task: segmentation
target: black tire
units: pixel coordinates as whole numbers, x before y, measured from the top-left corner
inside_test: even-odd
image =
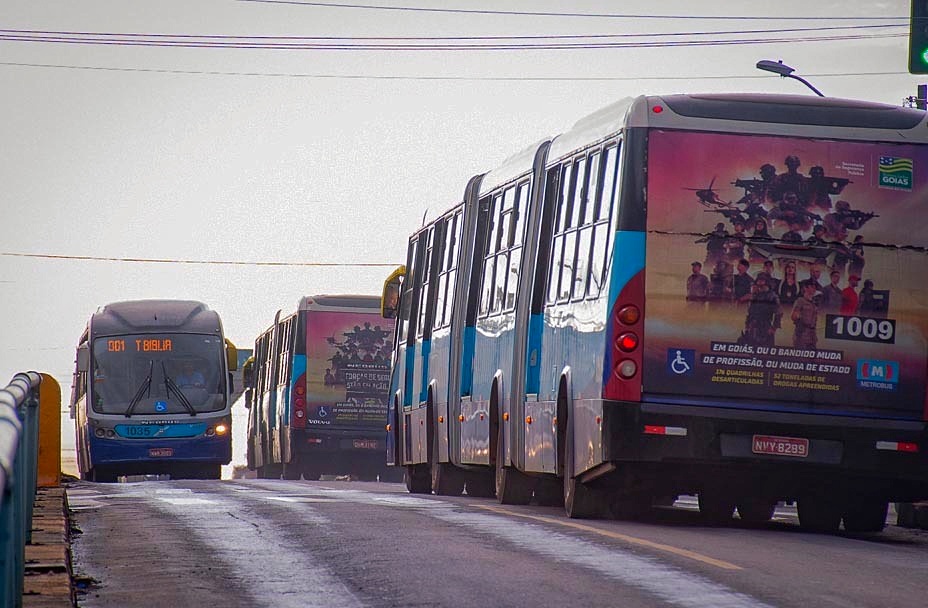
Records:
[[[528,504],[532,500],[534,480],[514,467],[502,466],[504,445],[503,428],[500,424],[496,439],[497,443],[494,488],[497,499],[501,504],[520,505]]]
[[[301,479],[302,473],[302,466],[297,462],[292,461],[289,463],[283,463],[282,476],[284,480],[297,480]]]
[[[824,497],[813,497],[799,498],[797,510],[801,527],[805,530],[818,533],[834,533],[838,530],[842,516],[841,510],[837,504]]]
[[[464,493],[465,483],[465,478],[463,472],[451,463],[444,463],[438,462],[439,455],[438,438],[437,433],[432,432],[432,448],[429,456],[430,464],[431,489],[436,495],[449,496],[459,496]]]
[[[301,471],[303,479],[312,481],[316,481],[320,479],[321,473],[317,466],[310,462],[301,462]]]
[[[573,447],[574,443],[572,421],[567,420],[566,443],[564,451],[563,494],[565,512],[569,518],[595,518],[601,511],[602,504],[596,492],[589,488],[572,476],[572,472],[574,468],[574,452]]]
[[[885,528],[888,509],[888,502],[882,501],[867,501],[850,504],[846,507],[843,515],[844,527],[847,532],[854,533],[865,533],[880,532]]]
[[[257,472],[257,477],[260,479],[281,479],[282,467],[278,464],[267,464],[261,467],[258,467]]]
[[[115,483],[117,480],[117,476],[115,472],[107,467],[100,465],[92,468],[89,474],[92,481],[100,483]]]
[[[776,501],[760,499],[752,499],[738,502],[737,509],[740,519],[746,523],[756,525],[765,523],[771,520],[774,514],[776,506]]]
[[[427,465],[409,465],[406,467],[405,482],[408,492],[414,494],[431,494],[431,479],[430,470]]]
[[[651,511],[653,503],[650,496],[642,495],[615,495],[609,503],[609,510],[612,518],[619,520],[636,520],[641,519]]]
[[[734,499],[728,496],[723,492],[717,492],[711,491],[701,491],[698,495],[698,502],[701,515],[704,521],[710,525],[725,525],[731,522],[735,508],[735,503]]]
[[[559,479],[555,477],[540,477],[535,481],[534,498],[535,502],[541,506],[547,506],[564,507],[564,502],[563,488]]]
[[[895,508],[897,516],[897,526],[909,528],[917,528],[917,522],[915,508],[912,503],[896,503]]]
[[[495,476],[492,471],[474,471],[467,474],[465,485],[467,495],[472,497],[485,498],[491,498],[495,496]]]

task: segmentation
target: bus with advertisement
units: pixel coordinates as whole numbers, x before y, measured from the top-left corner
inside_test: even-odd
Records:
[[[83,480],[114,482],[119,476],[151,474],[183,478],[220,479],[221,466],[231,461],[231,411],[232,373],[237,367],[236,349],[224,336],[220,316],[201,302],[182,300],[139,300],[110,303],[99,308],[91,317],[77,347],[69,413],[75,421],[78,472]]]
[[[256,339],[249,381],[247,464],[260,478],[317,479],[322,475],[352,475],[362,479],[372,480],[388,474],[383,455],[390,367],[389,362],[393,344],[393,327],[380,316],[380,297],[360,295],[318,295],[302,297],[296,311],[284,318],[279,311],[272,325]]]
[[[928,399],[925,392],[928,363],[928,213],[928,132],[924,111],[852,100],[760,94],[644,96],[622,100],[578,122],[567,132],[544,140],[466,184],[463,200],[410,236],[406,264],[384,283],[384,315],[396,318],[397,336],[390,387],[388,461],[404,469],[410,492],[491,495],[504,503],[561,503],[569,516],[632,515],[685,493],[698,495],[700,510],[711,522],[769,520],[778,501],[796,500],[801,525],[812,530],[878,531],[884,527],[888,502],[928,498]],[[387,293],[400,293],[396,307],[386,300]]]

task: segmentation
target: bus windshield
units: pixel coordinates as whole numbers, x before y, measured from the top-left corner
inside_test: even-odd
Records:
[[[93,343],[92,384],[92,404],[94,411],[102,414],[151,415],[183,414],[192,415],[203,412],[213,412],[225,408],[225,379],[222,372],[223,342],[220,337],[211,335],[159,333],[97,338]]]

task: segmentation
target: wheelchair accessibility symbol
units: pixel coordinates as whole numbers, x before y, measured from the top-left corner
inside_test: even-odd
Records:
[[[676,375],[686,375],[692,373],[695,365],[695,350],[691,349],[668,349],[667,356],[667,365],[670,372]]]
[[[318,409],[318,417],[321,418],[325,418],[328,416],[328,412],[324,406],[320,406]]]

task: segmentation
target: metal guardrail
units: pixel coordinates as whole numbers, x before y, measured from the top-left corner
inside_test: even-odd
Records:
[[[35,372],[16,374],[7,386],[0,391],[0,607],[22,607],[22,597],[25,562],[25,545],[31,541],[32,517],[37,485],[37,469],[39,434],[39,388],[43,377]]]

